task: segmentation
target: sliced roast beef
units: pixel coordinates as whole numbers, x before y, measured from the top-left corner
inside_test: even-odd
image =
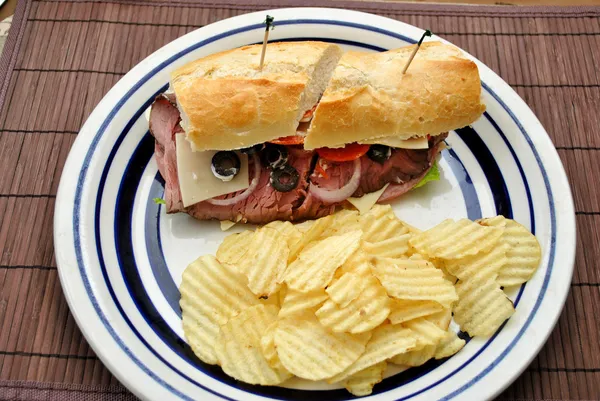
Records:
[[[155,150],[155,156],[158,166],[160,172],[165,181],[165,196],[166,208],[168,213],[175,213],[183,210],[183,205],[179,185],[177,170],[175,139],[175,134],[183,131],[179,125],[180,119],[180,115],[178,110],[165,98],[159,97],[154,103],[151,109],[149,126],[150,130],[156,141]]]
[[[431,168],[434,163],[430,162],[428,167],[418,175],[402,183],[390,183],[390,184],[379,198],[377,203],[385,203],[395,199],[403,195],[415,187],[424,177]],[[429,149],[430,161],[434,160],[443,148],[439,142]]]

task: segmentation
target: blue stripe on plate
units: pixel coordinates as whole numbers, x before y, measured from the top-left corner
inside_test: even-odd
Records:
[[[75,242],[75,250],[79,268],[86,290],[94,307],[100,319],[111,335],[128,356],[147,374],[174,394],[182,398],[189,399],[184,394],[175,389],[147,368],[129,349],[114,331],[100,307],[92,290],[83,260],[82,255],[80,232],[80,212],[83,189],[90,161],[98,144],[108,125],[130,96],[135,92],[152,76],[183,55],[206,44],[231,35],[238,33],[261,28],[261,23],[226,32],[198,43],[176,54],[156,67],[129,90],[125,96],[120,100],[110,113],[99,129],[86,155],[78,180],[75,197],[75,209],[73,219],[73,226]],[[296,24],[324,24],[345,26],[377,32],[403,40],[414,44],[414,40],[392,32],[359,24],[338,21],[316,20],[292,20],[290,21],[281,21],[279,25]],[[535,155],[544,178],[550,200],[552,200],[551,188],[541,161],[530,139],[522,127],[520,127]],[[554,259],[555,233],[555,226],[554,205],[551,201],[553,248],[551,254],[550,263],[545,282],[546,286],[550,276]],[[535,309],[529,317],[528,322],[532,319],[543,298],[546,287],[544,287]],[[527,327],[528,323],[520,332],[511,345],[514,346]],[[520,125],[514,116],[503,102],[498,99],[503,106],[515,121]],[[96,207],[99,212],[101,199],[100,193],[96,200]],[[100,244],[98,241],[97,246],[103,270],[104,264],[100,251]],[[464,385],[460,390],[451,395],[455,396],[465,389]],[[111,286],[108,278],[103,271],[107,285]],[[98,222],[96,222],[96,234],[98,234]],[[202,387],[206,390],[216,395],[212,390]],[[486,87],[496,98],[498,96]],[[111,288],[111,296],[116,300]],[[504,356],[511,350],[507,349]],[[128,320],[121,309],[124,318]],[[503,357],[493,363],[498,363]],[[132,327],[135,332],[139,335],[136,330]]]
[[[179,305],[180,293],[171,276],[164,255],[160,232],[160,216],[162,205],[158,205],[152,200],[155,198],[164,198],[164,180],[160,173],[157,173],[150,190],[149,196],[147,200],[145,218],[145,243],[153,275],[164,297],[178,317],[181,318],[181,311]],[[148,141],[154,146],[154,139],[150,137],[150,133],[146,135],[136,150],[138,152],[142,143]],[[153,154],[154,147],[153,147],[149,159],[140,161],[146,166]],[[129,190],[137,189],[139,181]]]
[[[530,216],[531,232],[535,234],[535,225],[534,210],[530,188],[523,169],[522,165],[508,139],[504,133],[500,128],[494,119],[490,116],[487,110],[484,115],[500,135],[508,148],[516,164],[520,174],[523,180],[527,198],[529,201],[528,203]],[[486,85],[482,83],[483,87],[494,96],[493,97],[500,102],[503,107],[508,111],[504,103],[500,101],[497,95],[489,89]],[[524,134],[525,132],[523,128],[511,112],[509,112]],[[530,140],[525,133],[526,139],[531,143]],[[535,158],[539,161],[537,154]]]
[[[467,217],[473,221],[482,217],[480,203],[478,198],[471,178],[469,174],[453,149],[449,148],[447,151],[448,157],[445,158],[458,182],[464,199],[467,212]]]
[[[464,127],[455,131],[465,143],[477,160],[484,172],[493,195],[497,214],[505,216],[507,218],[512,218],[513,214],[507,187],[498,165],[494,157],[477,132],[471,127]],[[502,132],[496,124],[497,132],[500,134]],[[528,201],[531,206],[532,201],[530,197]],[[526,183],[526,178],[522,176],[524,183]]]

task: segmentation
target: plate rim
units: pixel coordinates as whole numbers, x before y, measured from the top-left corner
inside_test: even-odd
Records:
[[[157,53],[165,52],[165,48],[178,41],[184,42],[185,38],[211,27],[216,28],[221,32],[220,25],[228,23],[236,27],[235,20],[240,20],[256,14],[262,15],[266,12],[298,11],[299,9],[280,8],[271,10],[246,14],[226,19],[191,32],[160,48],[139,63],[114,85],[94,110],[82,128],[70,152],[63,171],[68,173],[62,175],[56,200],[54,232],[55,244],[55,252],[61,285],[70,308],[76,320],[79,327],[90,344],[101,360],[122,383],[139,396],[145,396],[136,386],[136,382],[128,380],[117,367],[112,364],[112,360],[107,356],[103,354],[101,344],[97,344],[92,340],[94,336],[86,332],[87,327],[84,318],[78,315],[79,310],[73,286],[80,283],[73,283],[69,276],[69,262],[60,248],[64,245],[64,230],[61,231],[64,221],[57,221],[64,211],[65,204],[62,200],[68,197],[65,191],[73,191],[68,184],[69,176],[73,175],[73,164],[81,165],[74,154],[74,149],[84,152],[89,149],[86,142],[97,133],[93,123],[93,119],[103,115],[110,109],[106,107],[107,98],[114,97],[121,85],[126,89],[132,85],[123,85],[142,65],[148,63],[151,69],[157,65],[152,59],[158,58]],[[572,196],[564,168],[548,135],[533,112],[508,84],[482,63],[475,59],[480,69],[486,70],[486,80],[500,80],[500,86],[504,85],[503,90],[510,89],[509,93],[515,102],[520,106],[524,106],[525,111],[528,115],[528,124],[538,125],[535,130],[546,135],[534,134],[539,144],[532,144],[532,149],[543,146],[544,153],[549,149],[554,150],[544,157],[558,159],[558,175],[553,178],[557,186],[564,186],[569,189],[567,194],[561,194],[563,202],[562,207],[566,209],[574,210]],[[556,323],[565,303],[569,290],[570,279],[561,299],[556,305],[560,306],[552,320],[551,328],[544,333],[542,340],[538,340],[534,351],[527,362],[522,364],[521,369],[512,370],[510,379],[505,381],[505,387],[496,389],[497,394],[510,384],[525,369],[528,364],[537,354],[546,341]],[[414,27],[402,22],[372,14],[356,11],[344,10],[344,16],[339,20],[346,20],[346,15],[350,17],[355,16],[357,20],[365,16],[384,19],[396,25]],[[338,20],[335,14],[339,14],[341,10],[329,8],[301,8],[302,10],[319,11],[322,19]],[[570,229],[573,234],[573,244],[568,253],[572,255],[572,263],[568,263],[571,278],[573,273],[575,253],[575,216],[573,212],[570,219],[562,224],[572,223]],[[507,100],[497,97],[498,101],[502,104]],[[513,116],[514,121],[520,125],[520,120]],[[73,227],[67,224],[67,231]],[[506,111],[510,113],[510,109],[505,107]],[[76,168],[75,173],[80,171]]]

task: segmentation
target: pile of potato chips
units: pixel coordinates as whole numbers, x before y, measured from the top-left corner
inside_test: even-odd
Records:
[[[227,236],[215,255],[202,256],[185,270],[180,290],[184,332],[195,354],[207,364],[219,364],[228,375],[246,383],[276,386],[294,375],[304,379],[342,384],[355,396],[369,395],[375,384],[381,381],[388,363],[417,367],[432,359],[446,358],[458,352],[465,344],[449,326],[452,317],[470,336],[490,336],[514,313],[514,306],[501,287],[522,284],[531,277],[539,264],[541,253],[537,239],[518,223],[500,216],[475,222],[465,219],[457,221],[447,220],[423,232],[399,220],[389,206],[377,206],[362,215],[355,211],[343,210],[331,216],[295,225],[277,221],[257,229]]]

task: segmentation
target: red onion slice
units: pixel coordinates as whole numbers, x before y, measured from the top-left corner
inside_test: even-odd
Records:
[[[321,188],[311,182],[309,188],[309,192],[327,204],[338,203],[352,196],[359,186],[361,177],[361,163],[360,158],[354,160],[354,171],[352,176],[348,182],[343,187],[336,190],[329,190]]]
[[[248,188],[243,192],[238,195],[231,198],[222,199],[218,199],[212,198],[205,201],[216,206],[230,206],[244,200],[250,196],[258,186],[259,181],[261,173],[261,168],[260,161],[256,152],[252,155],[253,157],[254,169],[254,176]]]

